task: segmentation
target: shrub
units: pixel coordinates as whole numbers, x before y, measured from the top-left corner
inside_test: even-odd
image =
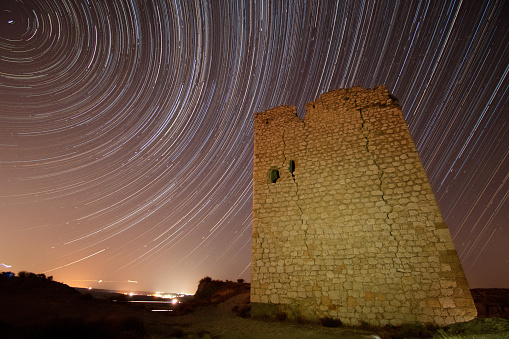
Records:
[[[185,332],[181,329],[177,328],[174,328],[169,334],[170,337],[177,338],[181,338],[185,336]]]
[[[2,272],[0,276],[1,278],[10,279],[16,276],[15,275],[14,273],[9,271],[10,272]]]
[[[246,304],[242,305],[234,306],[232,310],[234,311],[237,316],[244,318],[250,318],[250,315],[251,307],[249,304]]]
[[[275,317],[276,321],[285,321],[287,318],[287,313],[281,311],[277,313]]]
[[[304,324],[308,322],[306,319],[301,316],[297,316],[295,319],[295,321],[299,324]]]
[[[431,329],[428,329],[424,324],[415,322],[415,323],[404,324],[397,329],[396,333],[391,336],[391,339],[417,338],[429,338],[433,336],[435,332]]]
[[[372,331],[376,330],[377,328],[378,327],[371,324],[364,320],[361,320],[360,323],[360,325],[363,330]]]
[[[212,278],[208,276],[203,278],[199,281],[199,284],[211,283],[212,282]]]
[[[340,319],[336,319],[329,317],[325,317],[320,319],[321,324],[325,327],[340,327],[343,325],[341,320]]]
[[[210,332],[206,330],[200,330],[197,332],[197,336],[200,338],[211,338],[212,336],[211,332]]]

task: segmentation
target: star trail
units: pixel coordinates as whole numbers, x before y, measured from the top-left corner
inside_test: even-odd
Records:
[[[218,279],[249,279],[252,224],[253,114],[281,105],[295,105],[302,118],[305,104],[328,90],[358,86],[370,88],[383,84],[397,97],[461,259],[470,287],[509,287],[508,129],[509,71],[509,4],[503,1],[215,1],[149,0],[73,1],[2,0],[0,9],[0,262],[11,271],[44,272],[72,285],[100,287],[110,281],[111,287],[144,289],[194,293],[199,280],[207,275]]]

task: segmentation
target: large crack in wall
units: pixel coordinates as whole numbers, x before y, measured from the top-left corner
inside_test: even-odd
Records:
[[[289,161],[287,160],[286,151],[287,146],[286,145],[285,134],[285,130],[283,130],[282,138],[283,144],[283,155],[284,159],[281,168],[283,169],[286,167],[290,173],[296,188],[296,196],[297,198],[296,205],[299,210],[300,214],[300,221],[301,223],[300,228],[304,233],[304,243],[309,255],[310,253],[307,238],[308,240],[308,226],[304,219],[304,213],[300,203],[299,185],[294,173],[295,168],[295,164],[294,160],[290,159]],[[307,145],[307,137],[306,139],[306,147]]]
[[[381,193],[381,198],[384,203],[384,208],[385,206],[389,207],[389,210],[381,208],[383,212],[386,216],[386,223],[389,227],[389,233],[396,243],[396,252],[395,257],[393,260],[394,267],[396,267],[398,263],[394,260],[398,257],[399,251],[399,243],[396,237],[393,232],[394,232],[392,225],[394,221],[390,218],[390,214],[394,211],[394,207],[386,200],[384,188],[384,172],[380,165],[377,161],[375,152],[370,150],[370,138],[371,132],[370,128],[366,126],[366,119],[365,121],[362,110],[367,108],[366,107],[358,109],[360,117],[361,123],[361,131],[366,141],[365,148],[366,146],[366,151],[371,157],[373,164],[377,167],[378,171],[378,187]],[[399,273],[404,271],[400,268],[395,268]]]
[[[283,159],[282,163],[281,168],[284,168],[284,166],[286,162],[286,145],[285,130],[283,130],[282,135],[283,151]]]
[[[353,88],[325,93],[315,102],[306,105],[306,117],[298,122],[291,106],[286,106],[255,114],[255,157],[253,193],[253,257],[251,298],[254,312],[261,316],[283,311],[292,316],[315,321],[323,317],[339,318],[347,324],[358,324],[366,321],[380,326],[419,322],[447,325],[454,321],[467,321],[475,318],[476,310],[451,239],[445,230],[437,229],[438,222],[445,228],[427,180],[399,106],[384,88],[370,89]],[[433,278],[439,276],[440,284]]]

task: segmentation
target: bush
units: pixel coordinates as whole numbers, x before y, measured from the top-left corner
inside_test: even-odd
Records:
[[[276,321],[285,321],[287,318],[287,313],[281,311],[277,313],[275,317]]]
[[[48,277],[43,273],[36,274],[31,272],[23,271],[19,271],[17,275],[17,277],[25,279],[27,278],[34,279],[42,279],[46,280],[53,281],[53,276],[48,276]]]
[[[199,281],[199,284],[211,283],[212,282],[212,278],[208,276],[203,278]]]
[[[340,327],[343,325],[341,320],[340,319],[336,319],[329,317],[325,317],[320,319],[321,324],[325,327]]]
[[[175,338],[181,338],[185,336],[186,335],[184,331],[183,330],[178,328],[174,328],[169,334],[170,337]]]
[[[10,272],[2,272],[0,276],[1,278],[10,279],[16,276],[15,275],[14,273],[9,271]]]
[[[232,310],[234,311],[237,316],[244,318],[250,318],[250,315],[251,307],[249,304],[245,304],[245,305],[234,306]]]
[[[429,338],[433,336],[435,332],[432,328],[427,328],[424,324],[420,323],[411,323],[409,324],[403,324],[401,327],[397,328],[396,333],[391,336],[391,339],[417,338]]]
[[[206,330],[200,330],[197,332],[197,336],[200,338],[211,338],[212,336],[211,332]]]
[[[368,321],[362,320],[360,321],[360,325],[363,330],[370,331],[374,331],[378,329],[378,327],[367,322]]]
[[[309,322],[304,318],[302,316],[298,316],[295,318],[295,322],[299,324],[304,324]]]

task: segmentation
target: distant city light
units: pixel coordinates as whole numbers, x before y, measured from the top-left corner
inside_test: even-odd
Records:
[[[167,293],[156,291],[152,296],[160,298],[168,299],[172,299],[179,296],[178,294],[172,293]]]

